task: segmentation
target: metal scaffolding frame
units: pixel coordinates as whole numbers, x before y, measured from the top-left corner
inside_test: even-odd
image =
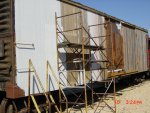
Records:
[[[83,86],[78,86],[74,87],[74,88],[81,89],[82,89],[81,94],[77,95],[74,93],[72,89],[73,87],[67,87],[69,92],[70,92],[75,96],[78,98],[74,101],[72,102],[68,102],[67,101],[68,105],[72,105],[72,107],[70,108],[72,108],[76,105],[84,105],[85,107],[85,109],[86,113],[88,112],[87,109],[87,92],[86,94],[87,90],[86,83],[85,66],[85,49],[89,49],[90,47],[89,45],[85,46],[84,42],[85,40],[83,36],[83,28],[82,17],[82,13],[80,12],[78,12],[73,14],[67,15],[66,15],[59,17],[58,18],[56,14],[56,36],[57,42],[58,58],[58,69],[59,75],[65,72],[63,70],[59,70],[61,69],[59,68],[63,66],[63,64],[59,63],[59,48],[69,48],[73,53],[78,54],[82,54],[82,55],[81,59],[74,61],[80,63],[81,63],[81,65],[82,69],[76,70],[70,70],[70,73],[74,72],[78,72],[80,73],[81,71],[83,78],[82,76],[82,80]],[[62,30],[61,29],[58,23],[58,19],[64,18],[69,16],[73,16],[71,15],[80,15],[80,21],[81,19],[80,26],[81,27],[73,29],[64,31]],[[71,43],[70,43],[68,39],[66,37],[64,33],[65,32],[70,32],[75,30],[79,30],[81,31],[82,43],[83,44]],[[63,35],[63,38],[65,38],[65,42],[63,43],[64,42],[59,42],[59,38],[61,38],[59,34]],[[63,101],[62,101],[63,99],[61,97],[61,93],[60,96],[60,103],[62,104],[67,102]],[[82,94],[84,94],[84,100],[81,99]],[[73,61],[69,61],[69,62],[62,62],[65,63],[70,63],[70,62],[73,63]],[[72,109],[68,110],[66,111],[69,112],[72,110]],[[69,81],[68,82],[67,80],[68,84],[70,84]],[[81,101],[83,102],[79,102],[79,100]],[[65,95],[65,92],[64,93]],[[61,105],[60,106],[61,108]]]
[[[49,91],[48,90],[48,86],[47,82],[48,84],[48,78],[47,80],[48,73],[46,75],[46,87],[47,89],[45,90],[43,85],[34,66],[31,60],[30,58],[29,61],[29,68],[28,75],[29,73],[28,78],[28,113],[32,112],[31,111],[31,99],[33,103],[35,108],[38,113],[41,113],[40,108],[40,107],[37,102],[35,98],[36,94],[31,94],[30,92],[31,86],[31,82],[30,84],[31,80],[31,72],[32,74],[37,80],[37,83],[38,81],[40,87],[42,91],[42,94],[45,96],[46,100],[45,104],[46,110],[47,113],[51,113],[51,107],[54,106],[54,107],[57,112],[57,113],[61,113],[60,112],[57,106],[53,97]],[[47,64],[47,68],[46,72],[48,72],[48,63]]]
[[[85,28],[83,24],[82,15],[82,11],[57,17],[57,14],[55,14],[56,26],[56,38],[57,52],[57,56],[59,79],[59,84],[62,84],[67,87],[68,91],[77,97],[75,101],[76,102],[68,102],[68,101],[67,96],[63,96],[67,98],[63,99],[61,94],[63,91],[63,95],[67,95],[65,93],[65,88],[61,89],[59,97],[60,101],[60,110],[61,108],[63,103],[68,104],[66,108],[67,109],[67,113],[71,111],[75,106],[76,105],[84,105],[86,113],[88,112],[88,104],[92,103],[92,108],[94,108],[93,105],[95,96],[96,94],[96,97],[100,98],[98,105],[94,111],[95,112],[96,112],[98,108],[100,103],[103,101],[112,111],[112,112],[116,113],[116,109],[115,98],[116,95],[115,82],[114,68],[115,69],[114,63],[113,46],[113,44],[111,49],[112,51],[112,60],[108,59],[104,52],[107,48],[104,48],[103,44],[106,40],[105,38],[100,45],[97,44],[94,39],[96,38],[100,38],[104,37],[107,38],[111,38],[111,34],[109,35],[104,36],[92,37],[90,34],[90,28],[93,27],[97,27],[103,25],[109,27],[106,25],[111,25],[110,21],[109,21],[105,23],[88,26],[88,29]],[[93,63],[97,63],[102,64],[101,63],[111,64],[112,68],[111,69],[111,76],[108,80],[98,81],[100,83],[108,84],[108,86],[105,91],[104,93],[99,93],[94,90],[94,86],[93,85],[95,81],[93,80],[92,69],[92,65]],[[74,28],[66,30],[63,31],[59,24],[59,19],[65,18],[74,15],[79,15],[80,19],[80,27],[78,28]],[[82,86],[78,84],[74,86],[69,86],[68,88],[68,84],[71,85],[67,79],[67,77],[62,73],[66,73],[67,72],[71,73],[74,72],[82,72]],[[104,97],[105,98],[109,89],[112,85],[112,83],[114,88],[113,92],[114,96],[114,102],[115,106],[114,109],[108,105],[105,101],[104,102],[102,97]],[[80,31],[80,38],[81,36],[82,43],[73,43],[68,40],[69,37],[66,37],[65,33],[68,32],[72,32],[74,31]],[[60,61],[60,53],[62,53],[62,50],[67,56],[67,52],[66,48],[70,50],[74,55],[78,55],[81,57],[72,61]],[[77,69],[71,70],[61,70],[61,67],[70,63],[76,63],[74,64],[80,63],[80,64],[82,68],[78,70]],[[99,54],[104,56],[106,60],[100,60],[102,59],[97,60],[93,60],[91,54],[95,54],[98,50]],[[90,71],[90,79],[86,74],[86,66],[89,65]],[[108,71],[108,67],[101,67],[101,65],[100,65],[99,69],[96,70],[101,70],[99,76],[101,76],[101,72],[106,70],[107,69]],[[92,95],[90,96],[93,97],[89,100],[87,97],[87,89],[89,89],[90,90]],[[73,89],[82,89],[80,96],[76,94]],[[63,82],[61,78],[61,74],[63,74],[63,76],[67,83],[67,85]],[[85,58],[86,53],[88,50],[88,58]],[[81,97],[84,92],[84,99],[82,98]],[[78,79],[77,81],[73,75],[73,77],[77,83]],[[88,35],[85,38],[84,34]],[[63,101],[63,100],[67,100],[67,101]],[[91,43],[92,41],[93,45]]]
[[[116,76],[114,70],[117,69],[117,66],[115,66],[114,59],[115,59],[114,56],[114,45],[113,45],[114,43],[112,37],[112,25],[110,21],[109,19],[107,22],[93,25],[88,26],[89,28],[89,32],[90,32],[91,27],[96,27],[103,26],[105,29],[105,36],[101,36],[93,37],[92,36],[90,37],[93,41],[96,38],[103,38],[102,43],[101,41],[100,46],[104,46],[103,45],[107,40],[111,40],[111,48],[106,47],[105,46],[103,50],[98,50],[99,56],[103,56],[103,59],[102,60],[100,59],[93,61],[90,62],[93,63],[99,63],[100,65],[100,67],[102,66],[102,68],[100,68],[99,69],[99,74],[98,78],[96,78],[94,82],[93,77],[93,75],[91,81],[92,88],[91,86],[92,94],[92,104],[94,101],[94,96],[96,96],[99,100],[98,104],[94,110],[94,113],[96,113],[98,111],[98,107],[100,106],[100,103],[104,102],[107,107],[114,113],[116,113],[116,102],[115,104],[116,96],[116,88],[115,84],[116,82],[115,80]],[[93,83],[96,81],[99,84],[105,84],[106,88],[105,91],[100,93],[94,90]],[[111,106],[105,102],[105,99],[107,95],[111,95],[109,94],[113,94],[114,106]],[[101,76],[104,71],[108,71],[109,70],[110,72],[110,77],[106,77],[105,72],[104,77],[103,79],[105,80],[100,81],[97,79]],[[112,54],[111,59],[108,58],[104,51],[108,50],[108,49],[110,50]],[[108,93],[108,91],[113,84],[113,91],[112,93]],[[109,33],[107,33],[107,30],[110,29]],[[97,52],[95,51],[92,53],[94,54]],[[102,106],[100,107],[105,107],[106,106]],[[99,110],[99,111],[100,112],[102,109]],[[97,45],[96,42],[95,44]]]

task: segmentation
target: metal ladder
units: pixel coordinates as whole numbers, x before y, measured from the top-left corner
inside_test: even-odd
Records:
[[[37,80],[42,91],[46,98],[46,106],[48,103],[49,110],[45,110],[48,112],[46,113],[50,112],[51,113],[51,107],[53,104],[55,108],[58,113],[60,113],[60,112],[54,100],[52,95],[50,94],[52,93],[46,93],[46,92],[40,79],[34,66],[31,60],[30,58],[29,61],[29,69],[28,84],[28,89],[29,87],[28,92],[28,113],[30,112],[30,107],[31,109],[30,103],[31,105],[30,100],[30,96],[36,109],[38,113],[41,113],[40,109],[36,100],[34,96],[34,94],[30,94],[30,82],[31,72],[35,74],[32,76],[35,76]]]

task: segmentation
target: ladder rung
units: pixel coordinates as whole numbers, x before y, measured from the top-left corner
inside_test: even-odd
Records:
[[[112,79],[108,80],[98,81],[95,81],[95,83],[107,83],[112,81]]]
[[[91,38],[98,38],[111,36],[112,35],[104,35],[106,36],[102,36],[90,37]]]
[[[85,87],[83,86],[66,86],[65,88],[77,89],[81,88],[81,89]]]
[[[83,61],[79,60],[78,61],[76,60],[74,61],[67,61],[59,62],[59,64],[64,63],[81,63]]]
[[[110,62],[107,60],[91,60],[90,62],[92,63],[99,62]]]
[[[65,61],[59,62],[59,64],[64,63],[82,63],[84,61],[82,60],[75,60],[71,61]],[[110,62],[106,60],[85,60],[85,62],[95,63],[98,62]]]
[[[66,72],[71,72],[69,73],[74,72],[83,72],[83,70],[65,70],[63,71],[59,71],[59,73]]]
[[[69,14],[57,17],[57,18],[61,18],[69,16],[74,15],[81,13],[82,12],[77,12],[75,13]]]
[[[115,93],[94,93],[94,95],[98,95],[96,94],[100,95],[106,94],[110,95]]]
[[[113,97],[108,97],[106,96],[102,98],[99,97],[98,100],[104,100],[102,101],[108,100]]]
[[[102,68],[92,69],[95,70],[99,70],[106,69],[110,69],[106,67],[100,67]]]
[[[69,102],[62,102],[60,103],[65,103],[77,105],[85,105],[85,103],[81,103]]]
[[[110,24],[110,22],[105,22],[107,23],[103,23],[90,25],[88,27],[100,26],[103,25]]]
[[[56,33],[68,32],[78,30],[83,29],[81,28],[74,28],[76,29],[72,29],[63,31],[59,31]]]

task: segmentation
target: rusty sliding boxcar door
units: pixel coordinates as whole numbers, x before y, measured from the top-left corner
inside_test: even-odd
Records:
[[[13,21],[14,15],[13,16],[14,12],[13,7],[14,1],[12,0],[0,0],[0,90],[2,91],[6,90],[5,89],[6,82],[11,82],[9,83],[15,84],[15,75],[16,75],[14,70],[15,68],[15,57],[14,59],[15,54],[15,50],[13,44],[14,46],[14,19]]]

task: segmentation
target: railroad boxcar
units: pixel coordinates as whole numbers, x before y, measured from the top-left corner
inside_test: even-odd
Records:
[[[147,52],[148,46],[148,31],[145,29],[99,11],[75,2],[67,0],[44,0],[1,0],[0,3],[0,89],[2,92],[6,92],[6,98],[12,99],[21,98],[29,95],[30,94],[38,94],[44,91],[51,91],[58,90],[57,78],[65,86],[77,86],[83,84],[83,76],[86,75],[86,82],[87,84],[92,76],[93,81],[99,81],[106,80],[112,76],[124,76],[128,74],[144,72],[148,72],[148,56]],[[56,78],[50,75],[54,73],[48,71],[46,65],[48,62],[52,68],[51,70],[56,74]],[[50,76],[46,76],[48,72]],[[111,74],[113,70],[113,75]]]

